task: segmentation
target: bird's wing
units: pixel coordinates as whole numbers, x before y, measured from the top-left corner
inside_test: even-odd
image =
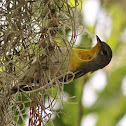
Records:
[[[84,69],[77,71],[74,73],[75,75],[74,79],[76,79],[88,73],[89,72],[85,69],[86,70],[82,70]]]

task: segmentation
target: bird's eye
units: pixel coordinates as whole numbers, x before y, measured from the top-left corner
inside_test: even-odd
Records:
[[[107,55],[107,51],[106,50],[102,50],[101,53],[103,55]]]

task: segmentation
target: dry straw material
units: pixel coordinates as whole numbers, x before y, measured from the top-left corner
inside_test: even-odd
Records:
[[[24,121],[27,114],[30,109],[29,122],[29,126],[42,125],[44,126],[51,119],[51,115],[55,113],[53,108],[58,99],[63,104],[62,97],[58,97],[63,93],[63,84],[67,83],[73,79],[74,75],[73,73],[69,72],[68,65],[69,67],[69,55],[74,44],[76,40],[76,30],[79,26],[78,17],[77,11],[78,1],[75,1],[75,5],[73,5],[67,0],[1,0],[0,3],[0,122],[1,126],[15,126],[19,125]],[[72,32],[70,37],[70,41],[68,41],[68,32]],[[48,102],[48,106],[45,106],[45,100],[49,101]],[[72,78],[67,79],[69,75]],[[51,111],[48,114],[46,110]]]

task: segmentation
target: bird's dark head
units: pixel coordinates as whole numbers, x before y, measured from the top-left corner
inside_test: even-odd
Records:
[[[94,58],[94,63],[96,67],[96,69],[101,69],[109,64],[112,58],[112,51],[110,47],[104,42],[100,40],[98,36],[96,36],[98,44],[99,42],[101,46],[100,45],[100,49],[95,59]]]

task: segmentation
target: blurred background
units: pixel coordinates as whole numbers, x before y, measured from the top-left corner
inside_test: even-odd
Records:
[[[64,102],[63,109],[61,109],[61,105],[57,103],[54,110],[61,111],[60,117],[56,116],[56,114],[53,118],[54,126],[126,126],[126,13],[125,15],[126,9],[126,0],[83,0],[82,3],[81,18],[82,16],[82,23],[87,30],[91,33],[99,36],[101,39],[109,44],[113,51],[113,58],[111,62],[107,67],[92,74],[89,74],[76,80],[69,84],[65,85],[64,98]],[[84,46],[88,48],[92,42],[91,38],[87,35],[78,36],[76,45],[80,46]],[[52,124],[47,124],[49,126]],[[93,41],[96,42],[96,40]],[[95,45],[95,43],[92,44]]]

